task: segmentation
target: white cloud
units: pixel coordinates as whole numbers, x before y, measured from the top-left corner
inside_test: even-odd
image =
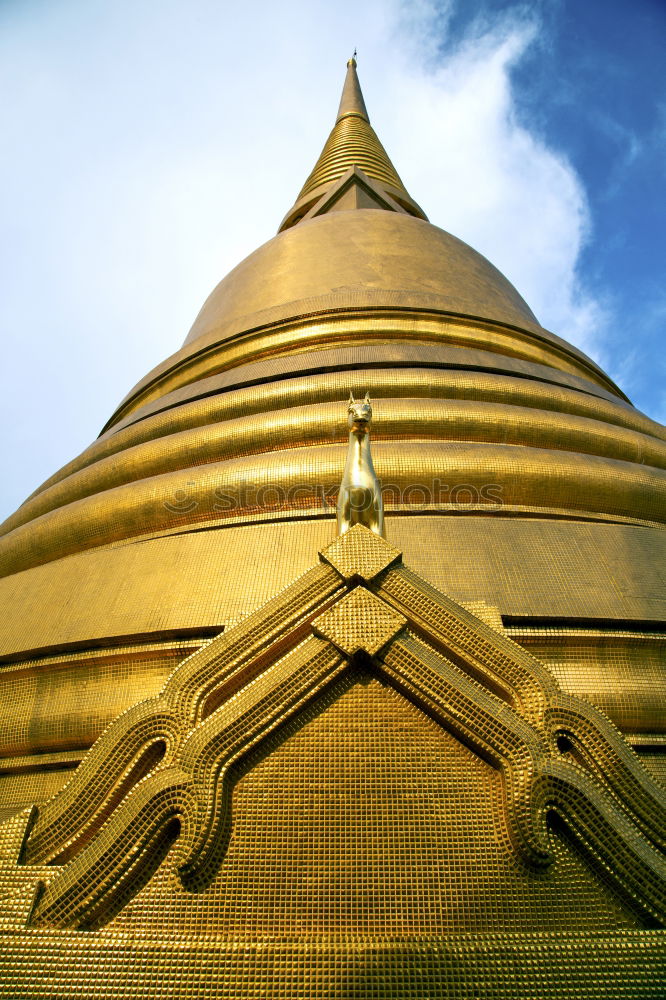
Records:
[[[462,238],[488,257],[515,285],[544,325],[598,358],[602,355],[601,336],[607,321],[605,305],[582,287],[576,270],[580,252],[591,230],[586,196],[570,163],[517,120],[510,78],[511,68],[535,41],[539,25],[520,10],[516,16],[481,25],[447,54],[445,63],[428,68],[414,59],[402,64],[392,83],[395,115],[390,148],[406,182],[433,221]],[[427,21],[415,29],[425,34],[424,49],[431,45]]]

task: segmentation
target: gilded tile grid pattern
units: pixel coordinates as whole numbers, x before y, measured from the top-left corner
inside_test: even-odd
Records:
[[[0,822],[12,815],[16,812],[33,804],[40,804],[47,800],[59,790],[71,776],[72,771],[76,765],[65,768],[59,768],[55,770],[32,770],[15,773],[0,773]]]
[[[666,949],[660,932],[626,930],[612,934],[592,931],[583,936],[564,931],[552,934],[526,932],[452,936],[448,938],[346,943],[319,942],[315,947],[309,942],[258,941],[244,944],[184,938],[174,941],[147,942],[125,935],[102,937],[80,934],[60,944],[58,965],[52,967],[53,936],[43,933],[6,939],[6,958],[16,970],[11,983],[0,984],[0,995],[8,999],[45,1000],[159,996],[165,1000],[213,1000],[222,996],[231,1000],[388,1000],[508,1000],[608,1000],[610,982],[616,1000],[661,1000],[666,972]]]
[[[400,565],[397,550],[359,526],[329,547],[320,564],[232,631],[223,634],[182,662],[160,696],[117,720],[73,780],[71,789],[51,802],[28,830],[26,866],[10,867],[10,879],[23,884],[23,908],[48,856],[65,866],[52,872],[30,922],[86,927],[73,902],[88,895],[90,915],[105,907],[109,933],[151,934],[152,914],[159,913],[162,932],[173,920],[173,931],[255,942],[277,932],[282,939],[372,938],[506,932],[540,926],[549,934],[567,920],[582,932],[644,925],[647,897],[634,878],[655,882],[647,843],[637,851],[625,829],[628,817],[642,829],[645,798],[650,832],[651,794],[633,756],[606,722],[583,703],[559,694],[547,669],[504,635],[495,616],[479,619]],[[189,801],[217,757],[227,761],[224,787],[230,804],[222,809],[225,844],[208,876],[192,881],[187,852],[208,850],[196,831],[203,814],[177,847],[182,884],[168,855],[157,873],[149,869],[147,885],[131,887],[132,869],[116,868],[120,895],[106,875],[95,891],[95,867],[130,847],[133,826],[157,859],[168,850],[170,800],[189,826],[195,821]],[[171,763],[147,762],[156,769],[127,791],[122,805],[74,862],[59,858],[57,842],[90,825],[72,796],[83,779],[89,790],[79,804],[87,810],[94,780],[106,780],[117,761],[104,763],[104,752],[127,753],[127,739],[154,742],[160,729],[169,743],[186,720],[195,728]],[[582,764],[602,765],[602,781],[630,811],[621,821],[575,765],[547,761],[538,725],[563,726],[580,746]],[[523,799],[535,768],[550,786],[559,818],[548,835],[549,868],[536,864]],[[419,639],[409,636],[401,609],[416,626],[480,673],[477,681]],[[339,657],[323,639],[304,639],[290,651],[289,629],[298,639],[307,607],[314,618],[312,629],[351,656],[350,667],[340,674]],[[131,803],[158,805],[163,831],[159,844]],[[604,859],[614,850],[613,871],[579,855],[580,825]],[[242,659],[269,655],[268,641],[278,645],[255,680]],[[486,676],[504,688],[516,711],[483,687]],[[355,662],[358,648],[380,656],[371,670]],[[638,908],[617,897],[618,885],[638,890]],[[110,914],[104,900],[105,882],[116,895]],[[220,682],[228,699],[209,701]],[[195,785],[188,789],[187,768],[194,767]],[[358,585],[369,577],[377,595]],[[342,578],[353,588],[345,596]],[[16,856],[21,837],[16,824]]]
[[[666,730],[666,698],[659,695],[666,684],[666,634],[656,632],[635,632],[607,629],[600,631],[561,627],[549,628],[510,628],[508,632],[512,638],[545,663],[565,690],[596,704],[625,732],[657,732]]]
[[[424,997],[535,998],[606,998],[609,969],[621,978],[613,995],[640,1000],[658,996],[666,966],[661,934],[630,931],[638,922],[579,856],[575,845],[560,831],[550,834],[556,860],[546,875],[532,872],[518,863],[491,832],[501,828],[503,810],[500,775],[375,676],[361,672],[344,679],[243,762],[234,772],[234,826],[224,864],[205,893],[186,893],[165,862],[147,887],[101,932],[80,931],[63,937],[34,930],[4,937],[5,962],[12,975],[0,982],[0,995],[38,998],[105,996],[118,987],[129,997],[157,990],[166,997],[250,997]],[[154,913],[159,913],[160,941],[154,941]],[[535,925],[552,928],[534,934]]]
[[[293,577],[289,567],[306,568],[313,549],[331,536],[328,522],[265,526],[259,539],[248,528],[190,534],[83,556],[82,565],[70,562],[35,569],[35,584],[43,595],[14,620],[16,644],[23,637],[28,617],[31,640],[47,644],[57,638],[81,642],[82,637],[111,636],[138,624],[159,636],[162,629],[195,630],[202,622],[222,622],[239,616],[259,604]],[[637,604],[638,567],[619,561],[623,550],[638,558],[654,549],[653,533],[617,526],[524,522],[519,533],[516,524],[481,521],[477,517],[454,524],[441,518],[397,518],[390,521],[391,538],[409,552],[409,561],[428,579],[460,600],[470,600],[481,580],[484,591],[504,613],[519,610],[533,615],[544,610],[559,616],[581,616],[582,612],[646,615],[651,612],[644,595]],[[0,726],[2,757],[57,748],[84,750],[116,713],[158,688],[180,657],[206,638],[146,644],[47,656],[0,665],[0,691],[14,711]],[[655,634],[606,629],[522,626],[508,630],[519,641],[549,664],[564,689],[598,703],[623,730],[656,732],[663,729],[663,640]],[[60,574],[69,563],[79,582],[77,615],[67,620],[53,595],[63,584]],[[637,564],[645,570],[640,584],[657,595],[658,579],[649,580],[659,560]],[[219,579],[222,585],[233,570],[236,588],[208,586],[208,579]],[[614,593],[607,589],[606,565],[614,561]],[[568,544],[569,559],[561,560],[560,545]],[[9,599],[20,603],[21,592],[14,590]],[[293,561],[284,568],[285,551]],[[166,575],[170,582],[167,592],[162,587]]]
[[[334,537],[335,529],[331,506],[327,518],[296,523],[276,523],[179,534],[85,553],[0,580],[0,600],[16,611],[1,623],[0,656],[23,660],[25,648],[45,650],[58,644],[116,643],[126,635],[215,628],[251,612],[311,566],[314,554]],[[387,519],[389,537],[415,571],[460,602],[483,600],[507,616],[589,619],[666,620],[666,602],[660,568],[666,561],[666,531],[622,525],[478,516],[473,512],[463,517],[391,516]],[[57,598],[64,590],[70,595],[66,606]]]
[[[154,912],[161,912],[161,928],[168,934],[213,932],[230,937],[402,936],[564,927],[575,921],[580,929],[616,929],[638,925],[636,919],[589,870],[570,843],[554,833],[551,840],[557,858],[546,876],[517,863],[497,833],[505,824],[501,776],[386,684],[363,672],[342,682],[247,760],[234,777],[232,813],[237,817],[221,870],[205,893],[185,892],[167,866],[115,919],[112,927],[143,935]]]
[[[146,697],[159,692],[166,678],[182,659],[201,645],[204,639],[116,647],[111,650],[91,650],[53,656],[0,666],[0,701],[12,705],[12,712],[0,717],[0,775],[3,770],[3,758],[87,748],[113,719],[125,709]]]
[[[640,754],[641,758],[645,765],[659,782],[666,787],[666,753],[655,753],[645,752]]]

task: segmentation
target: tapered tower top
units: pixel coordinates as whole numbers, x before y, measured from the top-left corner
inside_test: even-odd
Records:
[[[357,115],[364,118],[369,124],[369,118],[360,86],[358,79],[356,58],[352,57],[347,63],[347,71],[338,112],[337,121],[348,115]]]
[[[304,219],[334,211],[362,208],[372,208],[406,213],[425,220],[427,218],[421,208],[413,201],[371,125],[358,78],[356,58],[352,57],[347,63],[347,71],[335,124],[313,169],[302,188],[294,205],[287,214],[280,227],[280,231],[291,227]]]

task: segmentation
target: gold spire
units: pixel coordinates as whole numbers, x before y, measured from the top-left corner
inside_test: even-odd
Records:
[[[369,123],[369,118],[360,86],[356,70],[357,64],[356,60],[353,56],[347,63],[347,71],[336,122],[348,115],[356,115],[362,117]]]
[[[371,188],[375,191],[372,207],[404,212],[426,220],[425,214],[411,198],[371,125],[356,72],[357,61],[353,56],[347,63],[347,71],[336,122],[312,171],[305,183],[294,205],[281,224],[280,231],[291,227],[307,215],[320,213],[312,210],[320,200],[326,201],[331,188],[353,171],[357,184],[369,180]],[[359,203],[356,207],[367,207],[367,200]]]

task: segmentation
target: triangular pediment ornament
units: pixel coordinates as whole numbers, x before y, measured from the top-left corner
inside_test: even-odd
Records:
[[[300,221],[305,221],[331,212],[364,209],[372,209],[407,214],[406,210],[377,183],[371,180],[359,166],[352,166],[340,179],[331,185],[322,196],[305,214]]]
[[[403,565],[400,551],[359,523],[322,550],[320,563],[258,610],[181,662],[158,696],[143,701],[118,717],[94,744],[67,785],[37,811],[23,815],[24,831],[0,827],[16,845],[14,861],[0,859],[0,877],[11,869],[12,886],[20,869],[29,898],[41,883],[30,918],[32,924],[59,928],[98,927],[113,917],[149,879],[175,841],[171,857],[185,889],[200,890],[209,883],[223,860],[232,823],[229,775],[235,763],[321,695],[343,673],[367,666],[501,772],[509,846],[528,866],[547,867],[552,857],[546,818],[552,811],[566,825],[590,860],[642,916],[663,924],[666,917],[666,873],[662,854],[666,803],[664,794],[611,723],[592,705],[563,693],[545,666],[489,622],[439,592]],[[562,752],[557,739],[564,735],[570,751]]]

